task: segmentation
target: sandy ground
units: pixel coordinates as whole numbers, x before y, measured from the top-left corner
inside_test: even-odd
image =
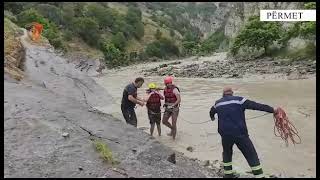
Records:
[[[182,95],[182,100],[180,114],[178,121],[178,129],[177,138],[174,143],[168,136],[157,137],[157,133],[155,133],[156,139],[190,157],[197,158],[204,160],[221,160],[222,147],[221,146],[221,139],[217,131],[217,122],[210,122],[202,124],[190,124],[209,120],[209,110],[215,101],[221,97],[221,91],[224,85],[230,85],[236,88],[235,94],[239,95],[258,102],[268,104],[272,106],[279,106],[285,109],[289,118],[294,124],[298,130],[302,140],[302,144],[286,147],[284,141],[274,135],[273,128],[274,124],[272,114],[254,119],[249,119],[247,123],[250,136],[256,148],[263,167],[266,174],[280,174],[287,177],[315,177],[316,169],[316,98],[316,81],[315,76],[301,80],[289,80],[284,76],[280,74],[258,76],[256,75],[250,76],[246,76],[241,79],[224,79],[176,78],[175,82],[180,88]],[[126,67],[119,70],[106,70],[104,76],[95,79],[101,86],[105,87],[114,99],[114,105],[107,107],[100,106],[96,108],[109,113],[120,119],[123,119],[120,109],[121,100],[123,88],[135,78],[142,75],[141,70],[155,67],[163,63],[157,62]],[[241,171],[249,171],[250,169],[246,161],[241,153],[235,145],[233,159],[235,168]],[[138,106],[136,110],[138,118],[138,126],[149,133],[149,123],[146,108]],[[139,95],[143,95],[148,83],[155,82],[162,86],[163,77],[145,77],[146,83],[138,90]],[[224,54],[218,54],[213,57],[200,58],[198,62],[211,60],[223,59]],[[252,111],[246,111],[247,118],[253,117],[264,114],[264,112]],[[194,58],[189,58],[183,62],[186,64],[194,62]],[[185,149],[190,145],[195,149],[192,153]],[[164,126],[162,126],[164,135],[169,130]]]

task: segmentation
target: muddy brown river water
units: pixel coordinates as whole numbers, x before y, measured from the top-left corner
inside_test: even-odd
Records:
[[[288,148],[282,139],[274,136],[274,122],[272,114],[253,119],[248,118],[264,114],[264,112],[246,110],[247,123],[249,134],[255,146],[263,168],[266,174],[281,174],[288,177],[297,177],[301,176],[310,177],[315,177],[316,171],[316,81],[315,77],[299,80],[286,80],[277,76],[266,78],[251,76],[240,79],[211,79],[189,78],[175,78],[174,83],[180,88],[182,99],[180,113],[177,124],[178,129],[176,142],[166,135],[169,129],[162,125],[163,136],[158,137],[156,130],[154,135],[159,141],[188,156],[202,160],[221,160],[222,149],[220,136],[217,132],[217,122],[209,122],[201,124],[191,124],[210,120],[209,111],[214,102],[221,97],[222,88],[226,85],[230,85],[236,88],[235,95],[243,96],[248,99],[274,106],[279,106],[285,109],[289,118],[294,124],[298,130],[303,143],[295,146],[291,143]],[[95,80],[107,90],[115,99],[112,106],[108,107],[95,107],[118,118],[124,120],[121,113],[120,106],[123,88],[136,77],[144,75],[139,71],[145,68],[154,67],[162,63],[149,63],[124,68],[117,70],[106,70],[103,77],[95,78]],[[233,162],[235,169],[243,172],[251,170],[245,159],[237,147],[234,146]],[[146,107],[137,106],[136,111],[138,119],[138,127],[145,127],[143,130],[149,133],[149,124]],[[147,83],[151,82],[155,82],[162,86],[163,77],[145,77],[146,83],[138,91],[138,95],[144,95],[144,91],[147,87]],[[185,149],[189,146],[193,146],[194,151],[190,152]]]

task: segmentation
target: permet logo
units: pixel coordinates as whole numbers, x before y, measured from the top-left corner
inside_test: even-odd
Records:
[[[260,10],[260,21],[316,21],[316,10]]]

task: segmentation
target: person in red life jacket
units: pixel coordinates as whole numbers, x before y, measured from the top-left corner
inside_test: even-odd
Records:
[[[152,137],[153,135],[155,124],[157,125],[158,135],[161,136],[161,100],[163,100],[164,99],[163,94],[162,96],[157,88],[157,86],[155,83],[151,83],[149,84],[148,85],[147,96],[145,99],[147,110],[148,108],[148,116],[150,123],[151,127],[150,128],[150,133]]]
[[[173,82],[173,77],[171,76],[169,76],[164,79],[164,83],[166,86],[164,90],[165,102],[164,106],[165,108],[165,112],[164,112],[162,121],[164,125],[165,125],[171,129],[171,131],[168,135],[173,137],[173,139],[174,141],[176,136],[177,130],[177,124],[176,126],[178,116],[179,114],[179,108],[181,100],[179,88],[174,85]],[[172,120],[172,124],[171,125],[168,121],[171,116]]]

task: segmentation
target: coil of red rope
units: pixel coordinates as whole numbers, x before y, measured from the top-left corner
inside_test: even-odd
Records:
[[[289,120],[285,112],[282,108],[281,109],[280,107],[276,109],[274,115],[274,121],[275,125],[274,128],[274,132],[275,136],[280,137],[286,142],[286,146],[288,147],[289,141],[290,139],[295,146],[295,144],[299,144],[301,143],[301,139],[296,128],[295,127]],[[293,137],[296,136],[298,137],[299,141],[298,141]],[[276,129],[277,131],[279,133],[276,133]]]

